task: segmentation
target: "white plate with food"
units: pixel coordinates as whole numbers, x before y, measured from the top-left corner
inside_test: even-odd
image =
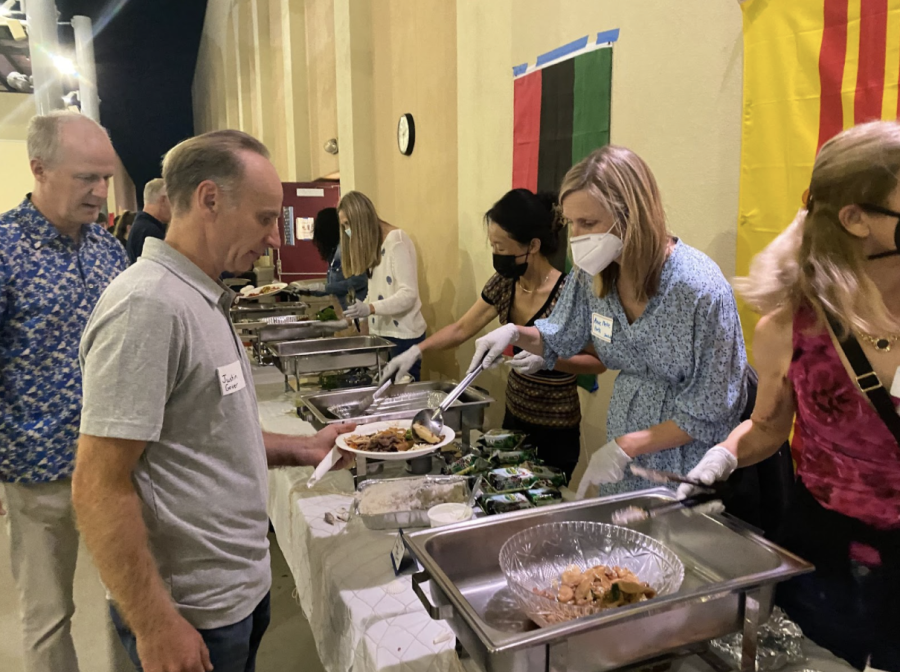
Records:
[[[287,283],[279,282],[267,284],[261,287],[245,286],[240,291],[240,298],[244,300],[251,299],[257,299],[276,294],[288,287]]]
[[[344,450],[377,460],[406,460],[430,454],[453,441],[455,437],[455,430],[444,425],[441,435],[428,437],[433,440],[430,442],[415,434],[412,427],[412,420],[401,420],[372,423],[359,426],[352,432],[338,436],[336,442],[337,446]]]

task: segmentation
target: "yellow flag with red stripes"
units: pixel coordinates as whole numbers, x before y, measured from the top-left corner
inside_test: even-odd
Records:
[[[815,155],[823,143],[845,128],[870,120],[898,118],[898,84],[900,80],[900,0],[747,0],[743,1],[744,87],[737,257],[737,274],[746,275],[751,259],[775,238],[794,218],[809,182]],[[742,305],[741,312],[747,343],[751,342],[757,316]]]

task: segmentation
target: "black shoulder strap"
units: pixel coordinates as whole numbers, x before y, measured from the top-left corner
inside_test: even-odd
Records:
[[[857,340],[851,333],[845,340],[839,342],[854,372],[858,387],[868,398],[881,419],[893,435],[900,447],[900,418],[890,395],[882,384]],[[829,315],[828,320],[833,333],[837,334],[839,330],[839,324]]]

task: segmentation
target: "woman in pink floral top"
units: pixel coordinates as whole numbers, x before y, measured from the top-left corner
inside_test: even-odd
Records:
[[[777,541],[816,565],[816,571],[782,585],[777,600],[810,638],[862,670],[867,666],[900,672],[900,445],[860,388],[838,341],[852,334],[860,344],[881,384],[888,390],[900,388],[900,142],[900,123],[874,122],[846,130],[821,147],[813,169],[807,205],[785,232],[755,259],[749,276],[736,282],[746,301],[761,314],[753,343],[760,380],[756,406],[751,419],[738,427],[723,444],[713,447],[689,475],[707,483],[724,479],[738,466],[754,464],[774,453],[789,436],[793,425],[803,447],[798,459],[796,491]],[[838,325],[836,335],[828,326],[826,314]]]

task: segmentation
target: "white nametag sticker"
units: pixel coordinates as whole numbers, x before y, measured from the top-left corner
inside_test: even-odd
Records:
[[[890,392],[892,396],[896,398],[900,398],[900,368],[899,366],[895,373]]]
[[[607,343],[611,343],[613,324],[613,319],[594,312],[592,315],[591,332],[593,336]]]
[[[246,384],[243,374],[240,359],[231,364],[217,368],[217,376],[222,394],[223,396],[227,396],[245,388]]]

